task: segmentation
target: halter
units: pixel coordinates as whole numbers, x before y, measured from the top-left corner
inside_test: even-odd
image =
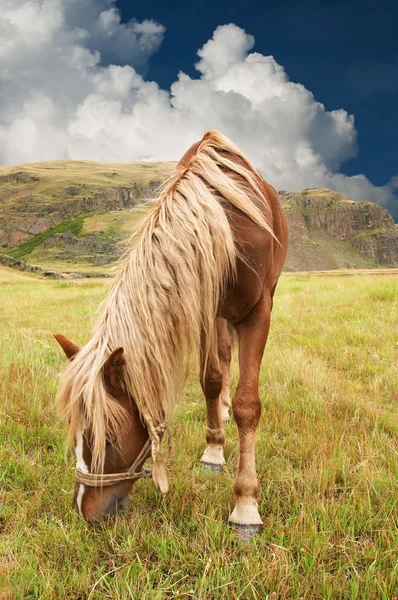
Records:
[[[144,461],[151,456],[156,460],[158,449],[159,439],[158,434],[164,432],[166,425],[162,424],[154,429],[150,432],[155,434],[156,438],[155,440],[150,436],[137,457],[127,471],[119,473],[85,473],[76,467],[75,472],[75,481],[80,484],[91,487],[106,487],[114,485],[123,481],[133,481],[142,478],[148,478],[152,477],[151,469],[144,467],[138,472],[137,468],[140,462]]]

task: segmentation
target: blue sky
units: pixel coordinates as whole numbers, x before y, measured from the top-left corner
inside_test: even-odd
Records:
[[[356,200],[370,200],[388,208],[398,220],[398,122],[396,111],[398,92],[398,3],[387,0],[375,2],[353,0],[326,2],[312,0],[268,2],[221,0],[191,2],[150,0],[140,3],[123,0],[3,0],[0,15],[0,165],[47,160],[78,159],[113,161],[143,161],[176,160],[210,128],[218,129],[231,138],[277,189],[299,190],[310,187],[325,187],[345,193]]]
[[[314,0],[269,2],[258,0],[222,0],[190,2],[179,0],[168,2],[153,0],[138,3],[127,0],[117,0],[124,19],[155,19],[167,28],[160,51],[152,57],[147,75],[166,89],[175,80],[180,69],[191,76],[197,76],[194,67],[197,49],[210,37],[217,26],[232,22],[256,37],[255,50],[265,55],[271,54],[284,67],[292,81],[302,83],[329,110],[343,108],[355,116],[359,148],[358,155],[342,165],[341,171],[349,175],[363,171],[375,184],[381,185],[398,171],[398,2],[359,0],[324,1]]]

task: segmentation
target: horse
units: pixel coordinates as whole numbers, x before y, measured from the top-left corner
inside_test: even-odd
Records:
[[[259,373],[269,329],[275,289],[285,261],[288,247],[287,223],[278,194],[237,147],[221,133],[211,129],[184,154],[131,238],[117,275],[103,303],[90,341],[81,349],[61,334],[54,335],[69,360],[60,378],[57,403],[68,425],[69,441],[75,447],[76,461],[74,505],[88,522],[96,523],[126,507],[130,490],[137,479],[149,475],[144,463],[151,456],[153,484],[164,494],[168,489],[167,467],[161,452],[161,444],[173,408],[188,374],[193,353],[199,357],[201,386],[206,400],[207,418],[206,446],[200,463],[218,472],[224,469],[224,423],[229,417],[229,369],[231,358],[230,327],[237,332],[239,363],[239,381],[232,402],[232,411],[239,433],[239,464],[234,484],[235,504],[228,524],[249,538],[262,530],[263,523],[258,510],[258,483],[255,465],[255,438],[260,416]]]

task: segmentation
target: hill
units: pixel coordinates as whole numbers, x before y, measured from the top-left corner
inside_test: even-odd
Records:
[[[158,187],[171,172],[175,163],[102,163],[86,161],[55,161],[0,168],[0,253],[51,271],[107,272],[123,251],[127,239],[145,209],[142,205],[145,200],[154,196]],[[386,210],[370,202],[355,202],[343,194],[320,188],[294,192],[280,192],[290,227],[290,248],[286,269],[291,271],[351,268],[398,267],[398,228]]]
[[[280,196],[289,222],[290,238],[290,248],[285,270],[293,271],[306,270],[323,270],[345,268],[398,267],[398,227],[387,210],[371,202],[357,202],[343,194],[323,188],[315,188],[296,192],[281,191]]]

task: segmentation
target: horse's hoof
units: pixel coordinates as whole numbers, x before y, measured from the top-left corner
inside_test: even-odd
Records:
[[[240,524],[229,521],[228,523],[229,527],[235,531],[237,536],[239,540],[248,542],[254,537],[262,533],[263,529],[263,524]]]
[[[224,470],[224,465],[220,464],[216,464],[207,462],[201,461],[201,465],[206,469],[210,470],[214,472],[223,472]]]

